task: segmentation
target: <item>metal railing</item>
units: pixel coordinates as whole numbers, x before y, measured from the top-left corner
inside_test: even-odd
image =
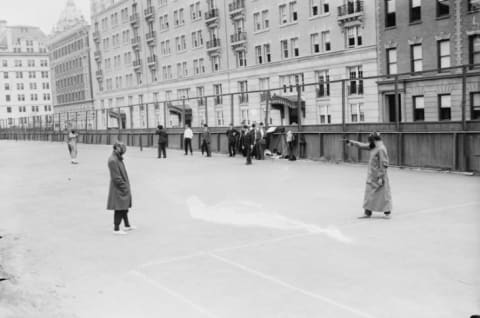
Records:
[[[364,12],[364,1],[357,0],[355,1],[347,1],[347,3],[338,7],[338,16],[341,17],[352,14]]]

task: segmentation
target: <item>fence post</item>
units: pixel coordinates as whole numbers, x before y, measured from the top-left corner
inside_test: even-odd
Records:
[[[183,128],[185,128],[186,124],[186,112],[185,97],[183,97],[182,100],[182,114]]]
[[[462,99],[461,103],[462,111],[462,128],[465,132],[467,128],[466,125],[466,79],[467,68],[468,67],[464,66],[462,68]]]
[[[164,123],[164,127],[167,128],[167,107],[166,102],[163,102],[163,115]]]
[[[265,129],[268,129],[269,127],[269,112],[270,94],[270,90],[268,90],[264,93],[266,94],[265,99]]]
[[[231,105],[230,106],[231,114],[230,118],[231,116],[231,121],[230,121],[233,126],[234,126],[234,95],[233,93],[229,96],[231,97],[230,100]]]
[[[204,106],[205,112],[205,124],[209,125],[208,124],[209,120],[208,122],[208,97],[205,97],[205,101],[204,105],[206,106]]]
[[[346,92],[346,87],[345,80],[342,80],[342,131],[345,132],[346,130],[345,122],[346,112],[346,100],[345,96]]]
[[[452,170],[457,170],[457,133],[455,132],[453,133],[452,134]]]
[[[400,129],[400,106],[398,102],[399,95],[398,94],[398,75],[395,75],[394,80],[394,104],[395,112],[396,126],[396,130],[399,131]]]
[[[297,86],[297,114],[298,120],[297,118],[298,124],[298,128],[299,132],[301,131],[302,121],[302,116],[301,97],[301,87],[298,83]]]
[[[148,130],[149,126],[149,103],[145,103],[145,107],[146,121],[146,127]]]

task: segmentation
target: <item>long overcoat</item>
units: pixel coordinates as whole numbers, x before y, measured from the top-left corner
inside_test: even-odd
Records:
[[[391,192],[387,170],[389,163],[389,159],[386,147],[382,144],[370,150],[370,155],[368,165],[368,169],[364,200],[363,208],[367,210],[381,212],[392,211],[392,201]],[[378,182],[379,178],[383,179],[382,185]]]
[[[110,174],[110,184],[109,189],[107,206],[107,210],[128,210],[132,205],[132,199],[130,185],[127,173],[125,166],[123,162],[123,158],[118,154],[114,152],[108,159],[108,166]]]

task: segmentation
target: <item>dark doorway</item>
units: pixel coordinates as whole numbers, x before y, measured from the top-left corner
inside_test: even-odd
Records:
[[[389,122],[396,122],[397,120],[395,106],[395,94],[387,94],[389,95],[385,95],[386,99],[386,114]],[[399,111],[398,113],[400,122],[402,120],[401,107],[401,96],[399,93],[398,98],[398,107]]]

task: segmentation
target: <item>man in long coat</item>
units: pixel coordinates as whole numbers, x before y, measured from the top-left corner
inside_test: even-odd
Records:
[[[208,128],[208,125],[205,124],[203,133],[201,135],[201,148],[202,156],[206,151],[207,157],[211,157],[211,151],[210,147],[211,137],[210,132]]]
[[[253,124],[250,130],[246,130],[243,140],[244,148],[246,152],[246,158],[247,156],[246,162],[247,166],[252,164],[252,155],[255,143],[255,128]]]
[[[230,124],[229,128],[226,132],[227,137],[228,141],[228,147],[229,155],[230,157],[234,157],[236,154],[236,143],[237,137],[239,133],[235,128],[234,130],[233,124]]]
[[[387,170],[389,163],[389,159],[387,150],[379,134],[375,132],[368,137],[369,144],[351,140],[346,141],[348,145],[357,147],[364,150],[368,150],[370,153],[368,165],[368,170],[366,186],[363,205],[365,216],[369,218],[372,214],[372,211],[379,212],[383,212],[387,218],[390,214],[392,209],[392,203],[391,192]]]
[[[107,206],[107,210],[114,210],[114,234],[127,234],[126,232],[120,229],[120,224],[123,219],[124,222],[125,230],[128,231],[134,229],[130,224],[127,216],[129,208],[132,206],[132,199],[130,185],[126,169],[123,160],[123,156],[126,151],[126,146],[121,141],[116,141],[113,147],[113,152],[108,161],[108,166],[110,174],[110,182]]]
[[[156,133],[158,136],[158,158],[161,158],[163,154],[163,158],[166,158],[166,147],[168,140],[168,136],[164,129],[162,125],[158,125]]]

